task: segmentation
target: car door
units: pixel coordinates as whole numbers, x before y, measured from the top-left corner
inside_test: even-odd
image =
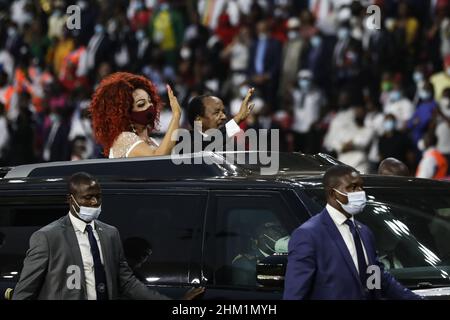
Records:
[[[148,286],[153,288],[173,298],[181,298],[190,286],[199,285],[201,244],[207,192],[178,189],[129,190],[103,190],[102,221],[117,227],[120,233],[126,258],[136,277]]]
[[[30,192],[19,194],[4,194],[0,195],[0,299],[4,299],[4,293],[7,288],[14,288],[19,279],[22,268],[25,255],[29,247],[29,239],[34,232],[46,225],[58,219],[68,213],[68,206],[66,202],[66,198],[64,194],[37,194]]]
[[[249,190],[221,191],[211,192],[208,204],[208,212],[206,222],[206,230],[203,241],[202,284],[207,288],[202,299],[281,299],[283,290],[279,288],[267,288],[259,284],[256,280],[256,265],[259,261],[267,256],[278,254],[286,255],[288,242],[292,231],[299,223],[298,216],[292,211],[298,209],[298,202],[293,206],[290,200],[291,191],[263,191]]]

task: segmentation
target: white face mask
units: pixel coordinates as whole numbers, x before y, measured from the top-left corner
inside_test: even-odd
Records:
[[[417,144],[418,149],[423,152],[424,152],[426,148],[425,144],[424,139],[420,139]]]
[[[346,194],[336,189],[332,189],[342,195],[347,196],[348,200],[348,203],[346,204],[341,203],[340,201],[336,199],[336,200],[348,214],[353,215],[355,215],[361,212],[362,212],[366,205],[367,200],[365,191],[350,192]]]
[[[290,30],[292,31],[288,31],[287,35],[288,37],[288,39],[292,40],[297,38],[298,36],[298,32],[294,30]]]
[[[73,209],[77,214],[80,219],[89,223],[90,222],[97,219],[99,216],[101,212],[101,205],[98,207],[90,207],[80,206],[72,195],[71,196],[72,198],[76,204],[79,208],[78,212],[72,204]]]

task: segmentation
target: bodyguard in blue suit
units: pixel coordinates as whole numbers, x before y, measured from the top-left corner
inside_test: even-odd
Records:
[[[354,168],[343,165],[336,165],[327,170],[323,179],[327,202],[326,208],[319,214],[311,218],[294,231],[288,245],[288,260],[285,280],[284,299],[290,300],[309,299],[317,300],[326,299],[364,300],[369,299],[420,299],[421,297],[415,294],[398,283],[389,273],[385,272],[383,266],[379,261],[376,253],[374,237],[368,227],[356,221],[353,216],[365,209],[366,197],[363,187],[363,180]]]

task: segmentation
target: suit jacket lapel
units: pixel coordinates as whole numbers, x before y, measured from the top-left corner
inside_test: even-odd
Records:
[[[331,238],[333,243],[337,246],[347,265],[356,282],[360,284],[360,280],[358,272],[345,242],[331,217],[326,209],[321,213],[322,216],[322,220],[326,227]]]
[[[111,278],[112,272],[111,268],[112,266],[110,260],[110,251],[109,249],[107,236],[105,233],[104,229],[100,226],[98,222],[96,222],[95,225],[96,230],[98,234],[101,246],[101,250],[103,255],[104,265],[106,276],[107,284],[108,296],[110,300],[113,299],[113,282]]]
[[[80,249],[76,235],[73,227],[68,216],[63,217],[62,226],[64,230],[64,235],[67,242],[71,250],[70,252],[72,257],[72,260],[80,267],[81,271],[81,280],[82,294],[86,300],[87,296],[86,283],[84,271],[84,267]]]

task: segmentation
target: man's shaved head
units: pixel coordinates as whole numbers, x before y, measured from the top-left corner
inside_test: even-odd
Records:
[[[397,159],[390,157],[392,158],[387,158],[382,161],[379,166],[378,170],[378,174],[382,175],[399,176],[410,176],[410,173],[408,167],[402,162]]]
[[[80,172],[73,174],[70,178],[68,184],[69,193],[75,195],[73,194],[77,194],[80,190],[80,186],[83,185],[89,186],[94,185],[98,185],[98,182],[96,178],[95,178],[91,175],[85,172]]]

